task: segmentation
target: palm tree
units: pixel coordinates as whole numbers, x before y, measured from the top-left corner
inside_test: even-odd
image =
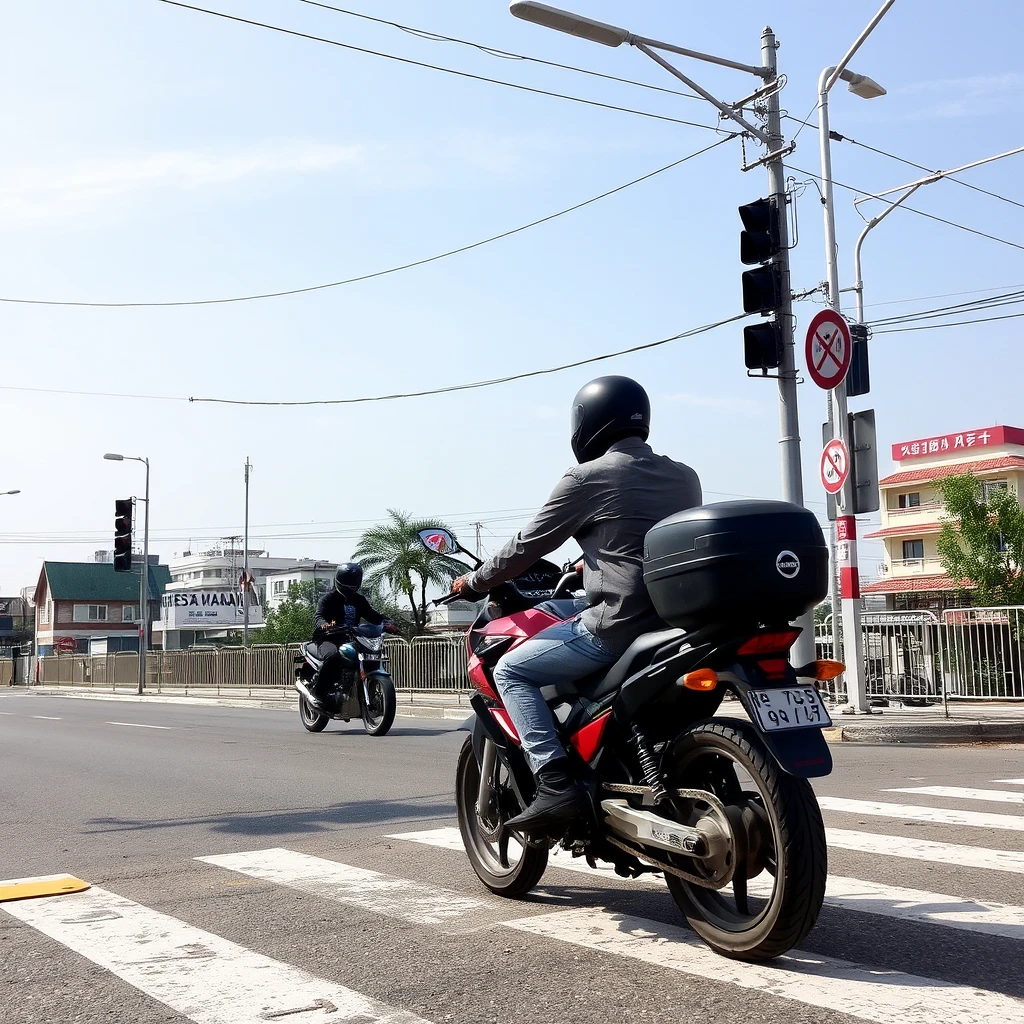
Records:
[[[364,531],[352,556],[363,565],[367,583],[379,592],[387,591],[407,596],[411,608],[416,632],[422,633],[426,627],[427,605],[426,591],[428,584],[447,588],[452,580],[468,571],[468,566],[456,558],[430,551],[421,544],[417,535],[421,530],[443,527],[438,521],[412,518],[402,512],[389,508],[390,522],[379,524]]]

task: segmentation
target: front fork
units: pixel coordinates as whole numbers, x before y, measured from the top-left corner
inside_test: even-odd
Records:
[[[479,765],[479,783],[476,804],[476,810],[478,817],[482,820],[487,820],[486,816],[492,805],[494,795],[493,780],[497,758],[497,753],[495,745],[490,739],[485,737],[483,741],[483,749]]]

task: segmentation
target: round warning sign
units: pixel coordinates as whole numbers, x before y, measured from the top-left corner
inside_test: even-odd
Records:
[[[806,337],[805,353],[808,372],[815,384],[826,390],[834,389],[844,380],[849,369],[852,355],[852,342],[849,327],[840,313],[827,308],[815,315],[809,325]]]
[[[850,464],[848,449],[842,440],[834,439],[827,443],[822,453],[820,464],[820,479],[825,490],[831,494],[837,494],[842,488],[849,474]]]

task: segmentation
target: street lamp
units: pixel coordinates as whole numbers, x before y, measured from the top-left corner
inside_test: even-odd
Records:
[[[148,555],[149,523],[149,459],[141,457],[128,457],[114,453],[105,453],[103,459],[111,461],[138,461],[146,466],[145,493],[145,505],[143,559],[142,570],[140,574],[140,617],[138,693],[143,695],[146,675],[146,655],[149,644],[149,609],[148,574],[149,570]]]
[[[833,545],[832,590],[834,649],[838,655],[839,621],[835,613],[836,604],[835,581],[837,563],[844,570],[841,574],[841,634],[844,641],[843,659],[846,666],[847,691],[852,710],[858,713],[870,713],[866,691],[860,618],[860,592],[857,561],[853,474],[849,472],[837,499],[836,539]],[[885,95],[885,90],[870,78],[850,72],[846,66],[895,1],[887,0],[837,65],[828,67],[821,72],[818,85],[818,119],[824,216],[824,230],[828,284],[828,304],[838,313],[840,304],[828,108],[828,93],[838,80],[846,81],[850,91],[859,97],[869,99]],[[846,441],[848,414],[847,392],[845,378],[829,395],[828,410],[831,437]]]
[[[781,471],[783,499],[798,505],[804,505],[802,478],[790,275],[786,185],[783,159],[794,149],[794,144],[785,145],[782,133],[775,34],[767,27],[761,34],[761,66],[749,65],[638,35],[628,30],[529,0],[518,0],[510,5],[511,14],[522,20],[614,48],[625,42],[637,48],[715,107],[723,118],[738,124],[744,133],[767,147],[763,157],[743,166],[745,171],[764,164],[769,174],[770,202],[779,212],[779,248],[771,260],[771,270],[777,274],[778,294],[773,310],[779,341],[778,373]],[[761,80],[754,92],[733,104],[723,103],[662,57],[661,50],[755,75]],[[793,651],[800,664],[815,660],[812,616],[802,618],[803,632]],[[765,129],[753,126],[740,112],[755,100],[764,104]]]
[[[21,493],[20,489],[7,490],[9,491],[0,492],[0,496],[13,495],[19,494]]]

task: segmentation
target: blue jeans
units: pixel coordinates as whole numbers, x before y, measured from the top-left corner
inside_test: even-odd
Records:
[[[540,693],[540,688],[566,679],[577,680],[608,666],[618,659],[582,623],[578,617],[547,628],[502,658],[494,670],[495,684],[512,721],[517,729],[529,762],[535,773],[548,762],[567,755],[558,735],[554,716]]]

